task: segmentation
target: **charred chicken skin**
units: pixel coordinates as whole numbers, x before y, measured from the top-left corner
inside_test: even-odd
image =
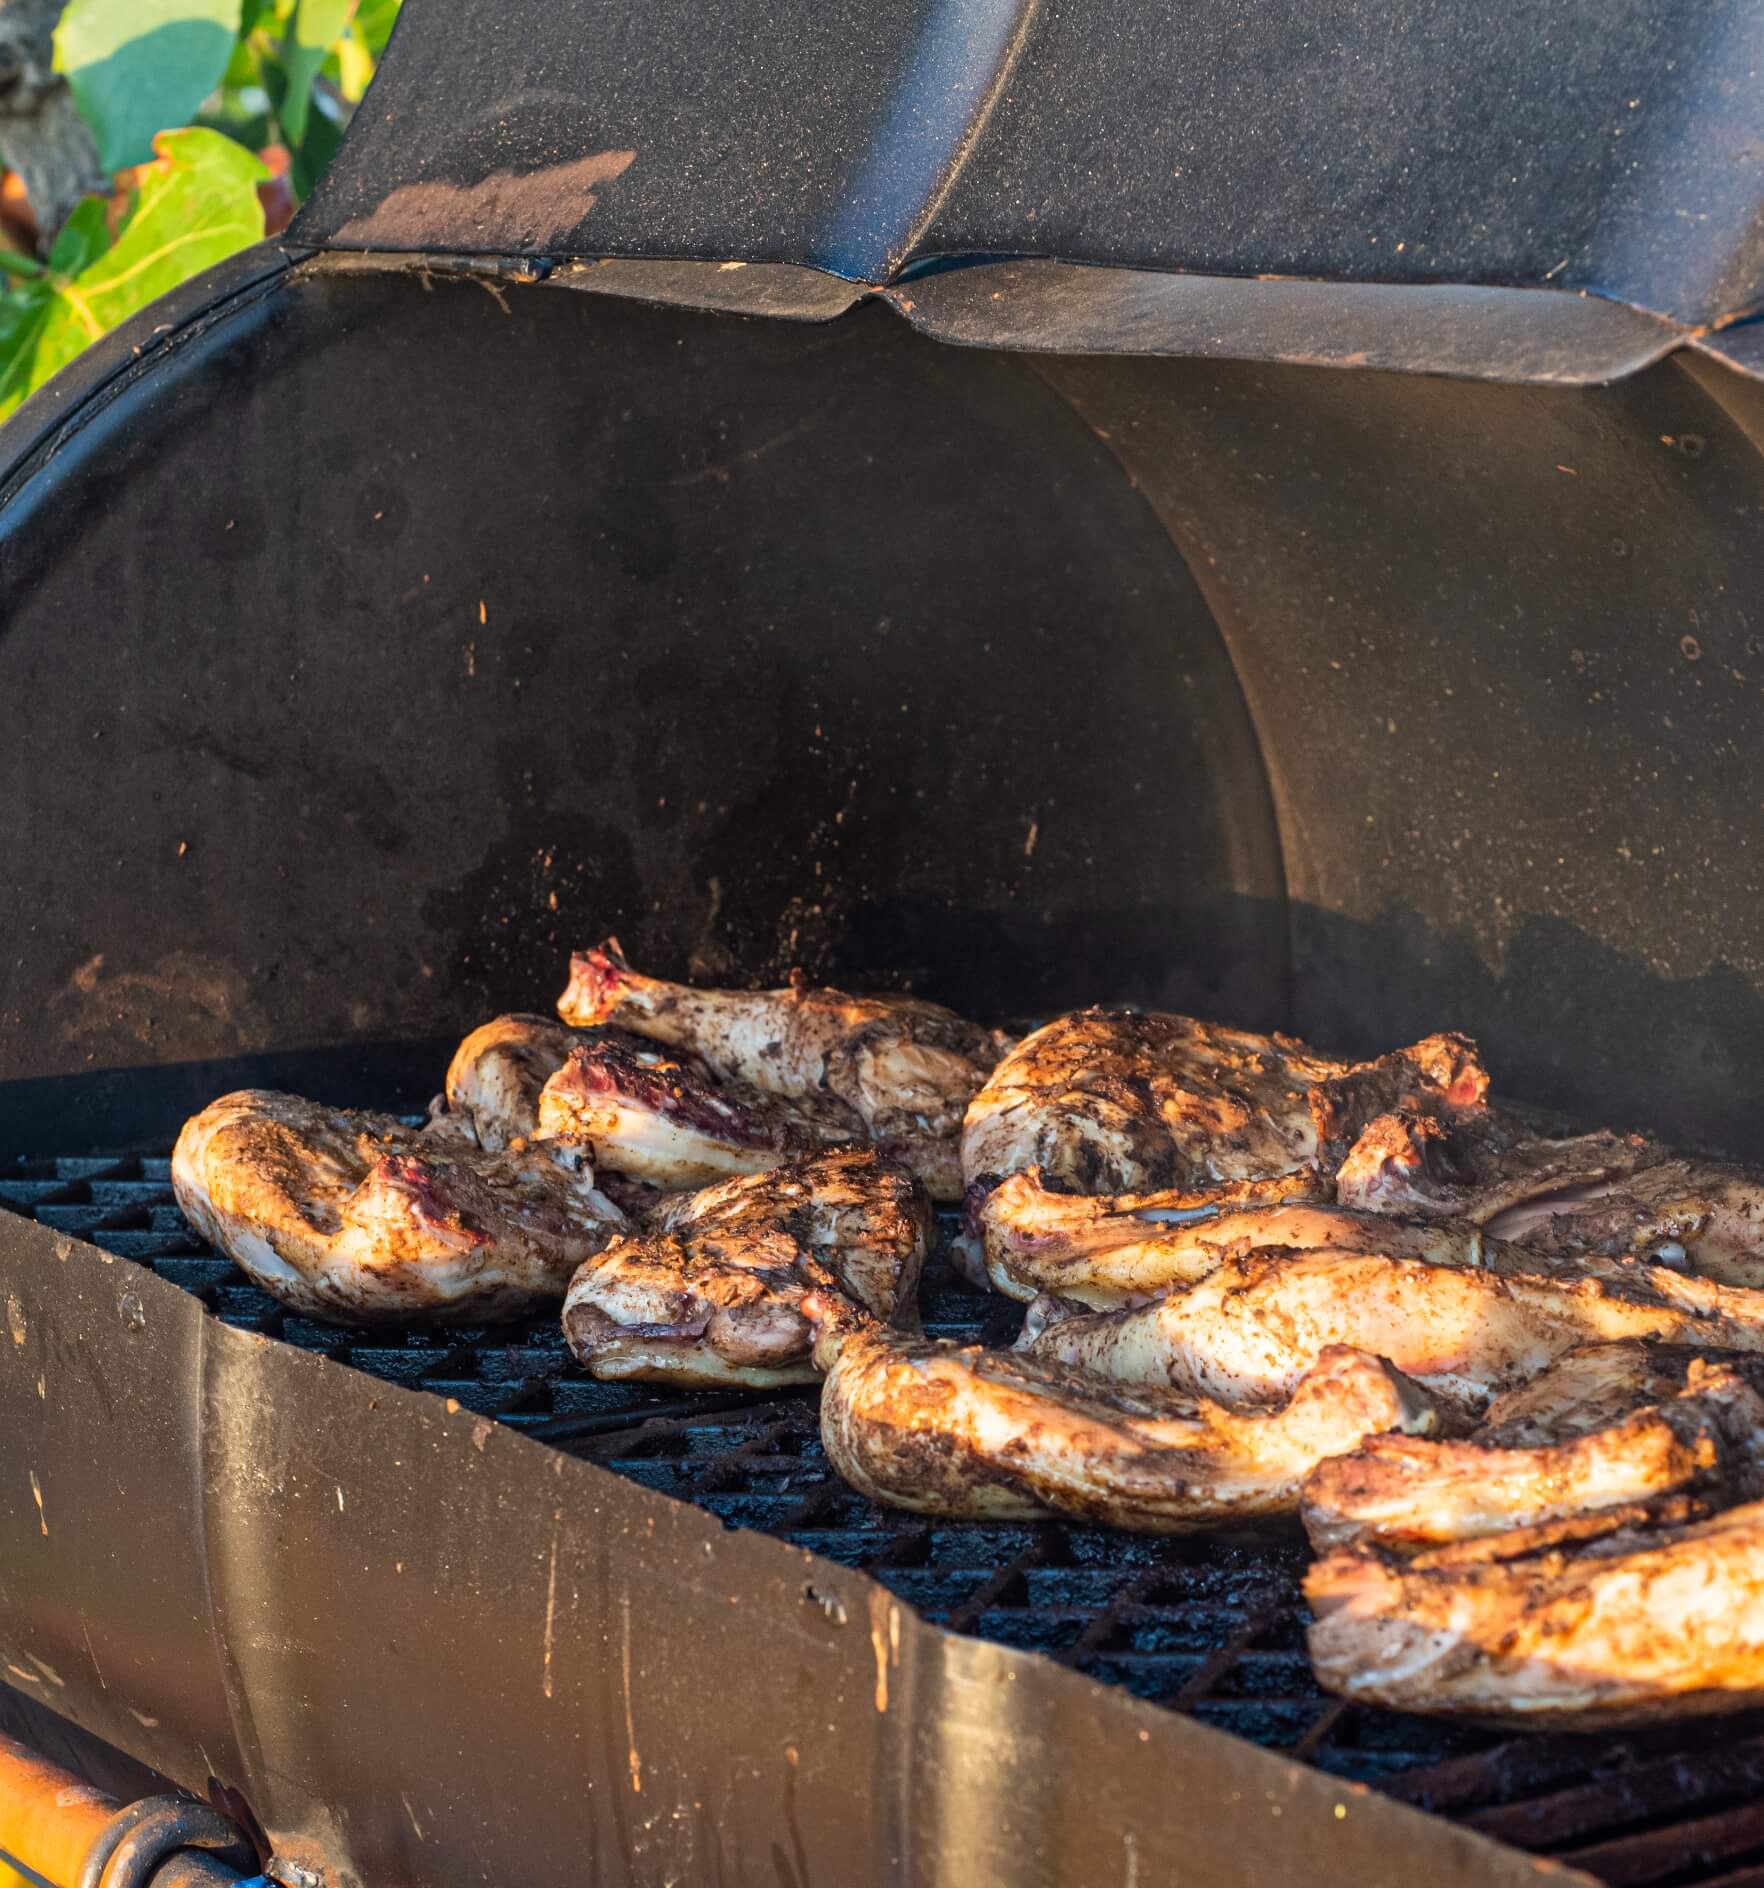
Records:
[[[539,1134],[585,1138],[605,1168],[670,1191],[702,1187],[728,1177],[759,1173],[824,1146],[861,1140],[864,1129],[853,1113],[830,1096],[783,1098],[728,1078],[719,1079],[696,1057],[672,1053],[654,1041],[618,1029],[581,1032],[540,1092],[536,1109]]]
[[[839,1104],[867,1140],[920,1175],[934,1199],[961,1198],[957,1140],[966,1108],[1007,1040],[922,999],[893,995],[860,997],[794,983],[786,989],[756,992],[705,990],[642,976],[628,966],[615,940],[573,958],[569,985],[558,1005],[565,1021],[579,1026],[612,1023],[700,1059],[719,1080],[738,1082],[789,1101]]]
[[[1400,1108],[1370,1121],[1341,1162],[1336,1195],[1343,1204],[1419,1217],[1452,1218],[1483,1227],[1493,1235],[1550,1255],[1631,1253],[1731,1284],[1764,1287],[1764,1177],[1731,1164],[1681,1158],[1643,1137],[1597,1132],[1565,1138],[1542,1137],[1498,1110],[1481,1109],[1426,1112]]]
[[[221,1098],[186,1123],[174,1151],[171,1180],[178,1203],[194,1227],[268,1292],[300,1313],[351,1324],[423,1317],[474,1322],[512,1316],[562,1296],[573,1272],[625,1224],[621,1211],[597,1190],[585,1144],[563,1141],[489,1154],[460,1133],[409,1129],[391,1117],[340,1110],[269,1091],[241,1091]]]
[[[1764,1703],[1764,1502],[1753,1501],[1711,1518],[1697,1518],[1695,1502],[1677,1495],[1646,1508],[1621,1508],[1434,1550],[1406,1561],[1375,1546],[1332,1554],[1311,1567],[1305,1589],[1316,1620],[1307,1636],[1319,1680],[1346,1698],[1408,1711],[1463,1715],[1483,1722],[1575,1730],[1737,1710]]]
[[[1347,1350],[1326,1351],[1278,1409],[1245,1414],[1164,1388],[1133,1389],[1030,1357],[924,1339],[884,1327],[830,1294],[812,1294],[801,1307],[817,1328],[815,1361],[829,1373],[821,1401],[821,1433],[829,1459],[851,1484],[874,1499],[919,1512],[970,1518],[1032,1518],[1058,1514],[1139,1532],[1166,1533],[1293,1510],[1301,1477],[1318,1461],[1386,1428],[1425,1433],[1435,1422],[1429,1399],[1381,1361]]]
[[[1306,1530],[1318,1551],[1372,1544],[1408,1552],[1688,1493],[1726,1505],[1764,1495],[1764,1358],[1717,1361],[1642,1345],[1600,1345],[1574,1352],[1523,1390],[1529,1413],[1511,1421],[1498,1403],[1471,1439],[1457,1441],[1379,1435],[1314,1469],[1305,1483],[1302,1511]],[[1579,1429],[1576,1418],[1587,1407],[1588,1376],[1614,1377],[1635,1406],[1592,1429]],[[1534,1441],[1552,1394],[1572,1414],[1550,1440]]]
[[[906,1169],[865,1148],[827,1151],[660,1203],[642,1233],[616,1239],[575,1275],[567,1294],[562,1323],[571,1351],[595,1376],[764,1387],[815,1380],[811,1328],[801,1309],[804,1294],[817,1289],[844,1297],[882,1321],[915,1326],[917,1285],[928,1242],[929,1208],[920,1184]]]
[[[1286,1397],[1326,1347],[1341,1344],[1383,1357],[1470,1419],[1481,1417],[1496,1394],[1525,1383],[1578,1344],[1627,1339],[1749,1351],[1764,1350],[1764,1294],[1685,1276],[1658,1266],[1611,1261],[1596,1273],[1513,1273],[1502,1267],[1455,1268],[1372,1251],[1260,1251],[1228,1256],[1200,1283],[1136,1309],[1087,1314],[1043,1300],[1032,1306],[1021,1343],[1031,1354],[1129,1382],[1167,1384],[1243,1407]]]
[[[1202,1188],[1225,1182],[1267,1179],[1307,1167],[1320,1159],[1319,1126],[1339,1140],[1371,1115],[1411,1097],[1448,1096],[1471,1102],[1487,1089],[1471,1044],[1458,1036],[1437,1036],[1375,1063],[1357,1064],[1325,1056],[1291,1037],[1257,1035],[1169,1013],[1088,1010],[1061,1018],[1032,1034],[1003,1056],[968,1110],[962,1137],[962,1171],[971,1195],[985,1193],[1010,1174],[1037,1167],[1053,1189],[1091,1195]]]
[[[1270,1182],[1237,1182],[1210,1189],[1088,1199],[1046,1190],[1036,1169],[1008,1177],[987,1198],[981,1211],[981,1234],[988,1280],[999,1293],[1028,1302],[1045,1293],[1101,1310],[1138,1304],[1203,1280],[1226,1255],[1261,1248],[1359,1250],[1426,1259],[1438,1265],[1477,1266],[1499,1258],[1499,1245],[1468,1224],[1440,1221],[1409,1222],[1314,1202],[1319,1182],[1308,1169]]]

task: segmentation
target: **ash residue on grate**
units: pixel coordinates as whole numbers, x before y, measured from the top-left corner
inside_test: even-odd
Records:
[[[926,1617],[955,1630],[1051,1657],[1105,1682],[1341,1776],[1370,1784],[1516,1846],[1561,1859],[1618,1888],[1764,1888],[1764,1715],[1603,1736],[1524,1738],[1341,1704],[1317,1688],[1304,1655],[1303,1544],[1295,1528],[1163,1538],[1131,1536],[1056,1522],[1011,1525],[941,1521],[881,1508],[851,1491],[828,1466],[820,1446],[813,1390],[742,1394],[596,1383],[573,1365],[553,1317],[500,1326],[349,1331],[289,1314],[192,1235],[173,1201],[166,1157],[27,1160],[0,1167],[0,1204],[143,1265],[198,1296],[224,1321],[318,1351],[379,1378],[440,1395],[625,1477],[869,1573]],[[966,1287],[934,1259],[921,1301],[929,1334],[966,1341],[1009,1342],[1020,1308]]]

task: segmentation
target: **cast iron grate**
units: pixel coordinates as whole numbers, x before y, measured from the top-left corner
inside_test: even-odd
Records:
[[[1764,1888],[1764,1713],[1632,1734],[1517,1738],[1342,1704],[1316,1687],[1303,1653],[1302,1542],[1291,1532],[1152,1539],[1057,1523],[1014,1525],[942,1522],[884,1510],[851,1492],[830,1469],[820,1448],[812,1390],[755,1396],[595,1383],[573,1366],[553,1318],[508,1326],[353,1333],[289,1314],[193,1235],[173,1202],[166,1157],[31,1159],[0,1167],[0,1205],[144,1265],[200,1297],[222,1320],[316,1350],[382,1379],[435,1393],[625,1476],[868,1573],[926,1616],[955,1630],[1044,1654],[1143,1697],[1524,1848],[1582,1868],[1617,1888]],[[931,1335],[1008,1342],[1016,1308],[965,1286],[936,1259],[922,1297]]]

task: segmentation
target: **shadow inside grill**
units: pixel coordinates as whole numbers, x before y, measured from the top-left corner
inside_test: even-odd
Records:
[[[196,1295],[223,1321],[313,1350],[387,1381],[431,1392],[626,1477],[869,1574],[932,1622],[1056,1659],[1098,1680],[1464,1824],[1508,1844],[1563,1861],[1619,1888],[1764,1888],[1764,1712],[1627,1733],[1523,1737],[1344,1704],[1318,1688],[1304,1654],[1303,1543],[1295,1527],[1148,1538],[1059,1522],[1011,1524],[948,1521],[882,1508],[850,1490],[828,1465],[819,1442],[814,1389],[745,1393],[594,1382],[569,1358],[555,1316],[485,1327],[344,1330],[289,1313],[189,1230],[172,1197],[167,1156],[20,1160],[0,1169],[0,1205],[143,1265]],[[963,1285],[940,1254],[928,1266],[921,1302],[928,1335],[1008,1344],[1021,1308]],[[940,1215],[943,1241],[958,1222]]]

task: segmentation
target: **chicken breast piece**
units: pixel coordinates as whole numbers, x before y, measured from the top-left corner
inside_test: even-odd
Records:
[[[1764,1350],[1764,1294],[1687,1277],[1657,1266],[1611,1262],[1596,1275],[1514,1273],[1492,1267],[1454,1268],[1370,1251],[1260,1251],[1226,1257],[1202,1282],[1142,1307],[1107,1313],[1085,1313],[1044,1300],[1032,1306],[1021,1344],[1032,1354],[1128,1382],[1167,1384],[1239,1406],[1271,1403],[1288,1395],[1326,1347],[1340,1344],[1384,1357],[1469,1419],[1481,1417],[1496,1394],[1531,1380],[1570,1349],[1594,1341],[1645,1340],[1749,1351]]]
[[[1683,1158],[1642,1137],[1600,1132],[1558,1139],[1538,1135],[1512,1117],[1493,1110],[1431,1115],[1401,1109],[1370,1121],[1342,1162],[1337,1178],[1338,1197],[1344,1204],[1420,1217],[1463,1218],[1502,1238],[1551,1255],[1632,1253],[1728,1283],[1764,1288],[1764,1176],[1732,1164]]]
[[[919,1174],[935,1199],[954,1201],[962,1197],[957,1140],[966,1107],[1009,1040],[934,1004],[901,995],[861,996],[794,983],[786,989],[754,992],[698,989],[642,976],[627,965],[615,939],[576,957],[559,1009],[566,1022],[578,1025],[613,1023],[700,1058],[715,1076],[796,1101],[837,1101],[856,1116],[866,1139]]]
[[[829,1372],[821,1403],[821,1434],[829,1458],[847,1481],[871,1498],[921,1513],[992,1520],[1058,1514],[1140,1532],[1169,1533],[1293,1510],[1303,1474],[1322,1457],[1356,1445],[1366,1434],[1396,1427],[1422,1434],[1435,1422],[1429,1399],[1380,1361],[1349,1350],[1327,1351],[1280,1409],[1245,1415],[1203,1398],[1157,1389],[1132,1389],[1034,1358],[919,1338],[886,1328],[825,1296],[810,1295],[802,1310],[817,1326],[815,1361]]]
[[[863,1139],[863,1126],[849,1109],[828,1095],[787,1099],[732,1080],[718,1079],[695,1057],[673,1054],[655,1042],[623,1030],[584,1031],[540,1092],[537,1105],[538,1133],[586,1138],[603,1167],[671,1191],[701,1187],[726,1177],[763,1172],[822,1147]]]
[[[409,1129],[391,1117],[333,1109],[297,1097],[250,1089],[222,1097],[184,1125],[172,1158],[172,1184],[179,1205],[196,1230],[268,1292],[302,1314],[351,1324],[428,1317],[476,1322],[508,1317],[561,1298],[573,1272],[625,1224],[623,1214],[596,1188],[586,1145],[568,1140],[532,1146],[520,1152],[486,1153],[460,1135]]]
[[[1259,1248],[1362,1250],[1428,1259],[1437,1264],[1476,1266],[1494,1254],[1495,1243],[1469,1224],[1438,1221],[1407,1222],[1302,1199],[1324,1187],[1308,1169],[1270,1182],[1236,1182],[1212,1189],[1086,1199],[1047,1191],[1034,1170],[1006,1178],[987,1198],[980,1214],[987,1279],[999,1293],[1027,1302],[1047,1293],[1100,1310],[1139,1304],[1205,1278],[1227,1254]]]
[[[1323,1055],[1294,1038],[1258,1035],[1167,1013],[1088,1010],[1058,1019],[1024,1039],[1001,1059],[968,1110],[962,1137],[962,1171],[970,1192],[983,1194],[1007,1176],[1036,1166],[1055,1189],[1090,1195],[1196,1188],[1287,1174],[1317,1161],[1320,1141],[1311,1091],[1317,1084],[1336,1084],[1321,1116],[1334,1133],[1367,1108],[1419,1093],[1481,1095],[1487,1082],[1464,1038],[1437,1036],[1375,1064],[1356,1064]]]
[[[1557,1377],[1566,1378],[1569,1400],[1584,1407],[1583,1380],[1593,1365],[1604,1362],[1630,1393],[1654,1391],[1647,1400],[1593,1429],[1545,1443],[1518,1442],[1506,1425],[1490,1420],[1467,1441],[1373,1437],[1353,1452],[1319,1464],[1306,1480],[1301,1514],[1313,1545],[1320,1551],[1373,1543],[1401,1552],[1528,1527],[1686,1492],[1727,1505],[1764,1496],[1764,1357],[1716,1361],[1641,1345],[1603,1345],[1574,1352],[1526,1388],[1536,1409]],[[1681,1357],[1684,1381],[1659,1390],[1663,1357]],[[1535,1434],[1534,1418],[1519,1424],[1520,1434]],[[1652,1357],[1654,1368],[1637,1369],[1640,1357]]]
[[[1335,1553],[1312,1566],[1305,1591],[1316,1618],[1307,1636],[1319,1681],[1347,1699],[1408,1711],[1459,1715],[1494,1724],[1579,1730],[1738,1710],[1764,1703],[1764,1502],[1749,1502],[1710,1519],[1671,1521],[1676,1497],[1652,1511],[1622,1510],[1436,1551],[1406,1562],[1377,1548]]]
[[[562,1314],[565,1337],[574,1355],[597,1377],[768,1386],[815,1381],[811,1327],[800,1310],[804,1294],[817,1289],[843,1295],[884,1322],[917,1326],[916,1292],[929,1238],[929,1205],[914,1175],[867,1148],[828,1151],[661,1203],[644,1233],[616,1239],[572,1279]]]

